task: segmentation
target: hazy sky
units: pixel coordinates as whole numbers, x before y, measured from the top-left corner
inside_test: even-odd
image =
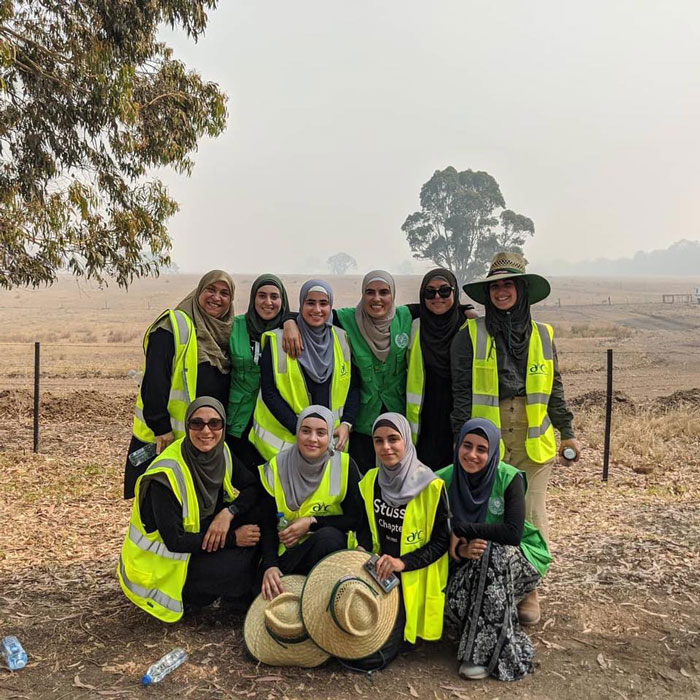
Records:
[[[202,142],[191,179],[166,172],[165,179],[182,209],[171,222],[175,260],[185,272],[221,267],[234,271],[324,271],[326,257],[343,249],[357,259],[360,272],[376,266],[395,270],[412,257],[400,227],[407,215],[418,209],[419,188],[439,168],[486,170],[499,182],[508,207],[535,220],[536,233],[525,249],[534,268],[539,260],[627,256],[639,249],[661,248],[680,238],[700,238],[696,204],[700,185],[700,3],[695,0],[589,0],[584,3],[535,0],[454,0],[223,0],[211,15],[206,35],[196,46],[180,36],[165,35],[179,57],[229,94],[229,125],[222,137]]]

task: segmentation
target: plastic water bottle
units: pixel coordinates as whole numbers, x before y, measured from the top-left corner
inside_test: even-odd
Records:
[[[575,459],[576,455],[577,454],[575,449],[571,447],[566,447],[563,451],[562,456],[563,454],[564,459],[571,461]]]
[[[134,466],[138,466],[144,463],[156,455],[156,443],[148,443],[143,447],[129,454],[129,462]]]
[[[277,515],[278,522],[277,525],[278,532],[279,532],[287,528],[291,524],[286,518],[282,512],[278,512]],[[296,545],[292,545],[286,549],[291,548]]]
[[[24,649],[16,636],[5,636],[0,644],[0,649],[3,657],[8,668],[13,671],[19,670],[25,667],[28,661],[28,657]]]
[[[160,682],[166,675],[177,668],[187,660],[188,656],[187,652],[181,648],[176,648],[165,655],[158,661],[152,665],[142,679],[142,684],[145,686]]]

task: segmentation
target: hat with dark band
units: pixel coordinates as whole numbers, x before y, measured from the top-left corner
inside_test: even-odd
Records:
[[[463,285],[464,292],[474,300],[483,305],[485,303],[488,292],[488,284],[497,280],[523,278],[527,281],[527,287],[530,304],[536,303],[549,296],[551,289],[549,282],[539,275],[526,272],[527,261],[522,254],[502,251],[495,254],[492,260],[490,270],[485,278]]]

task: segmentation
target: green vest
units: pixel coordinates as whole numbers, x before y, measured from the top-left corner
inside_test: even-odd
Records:
[[[227,433],[240,438],[249,422],[254,410],[257,395],[260,388],[260,370],[252,355],[249,335],[247,329],[245,315],[243,314],[235,317],[229,341],[229,348],[231,360],[230,388],[227,415]]]
[[[304,377],[298,360],[288,356],[282,349],[282,329],[264,333],[261,339],[262,348],[270,341],[275,384],[282,397],[289,405],[296,415],[309,406],[311,402]],[[288,431],[275,417],[263,401],[261,392],[259,391],[253,415],[253,426],[249,434],[249,439],[264,459],[269,460],[277,454],[285,447],[296,442],[296,436]],[[334,369],[331,382],[331,409],[336,427],[340,424],[340,419],[350,386],[351,368],[351,356],[345,333],[342,329],[332,328],[334,344]]]
[[[134,603],[163,622],[174,622],[180,619],[183,613],[182,591],[185,583],[190,553],[169,552],[158,531],[146,532],[140,512],[145,493],[144,485],[157,473],[165,474],[173,492],[182,506],[183,529],[189,533],[198,533],[200,526],[199,506],[191,473],[182,455],[181,450],[183,439],[179,439],[166,448],[152,463],[136,483],[130,522],[122,548],[117,570],[117,574],[123,593]],[[229,449],[225,446],[226,467],[223,484],[225,503],[232,503],[239,494],[232,484],[232,461]]]
[[[428,640],[439,640],[442,635],[445,595],[448,572],[448,555],[446,551],[439,559],[426,567],[408,572],[401,572],[400,577],[406,616],[404,639],[411,643],[418,637]],[[423,546],[431,539],[435,516],[444,487],[444,482],[440,479],[435,479],[417,496],[407,504],[403,521],[400,554],[402,556]],[[374,494],[378,468],[373,468],[366,473],[359,485],[372,535],[372,552],[380,554],[379,536],[374,510]]]
[[[348,480],[349,462],[350,458],[347,453],[335,452],[332,458],[326,463],[321,481],[316,491],[307,498],[298,510],[292,511],[287,504],[278,470],[276,457],[272,458],[269,462],[258,467],[262,484],[266,491],[275,499],[277,511],[282,513],[289,523],[303,517],[342,515],[343,511],[341,505],[346,496]],[[278,549],[278,555],[282,555],[287,549],[280,541]],[[300,539],[300,543],[306,540],[311,534],[307,535]]]
[[[541,464],[548,462],[556,456],[556,440],[547,409],[552,390],[554,375],[553,346],[553,330],[551,325],[533,322],[527,359],[526,394],[526,410],[528,422],[528,431],[526,441],[526,453],[533,462]],[[480,417],[490,420],[500,429],[499,389],[497,356],[495,342],[486,329],[485,317],[467,321],[473,352],[472,377],[472,406],[471,417]],[[505,436],[502,440],[502,454],[505,454],[504,447]]]
[[[498,525],[504,521],[504,494],[511,481],[517,474],[521,473],[525,482],[525,490],[527,490],[527,479],[525,474],[511,465],[500,461],[490,496],[485,523]],[[552,561],[547,544],[540,532],[533,524],[526,520],[524,524],[520,548],[526,558],[535,567],[543,578],[546,574]],[[452,481],[453,473],[453,465],[449,465],[435,473],[445,481],[448,492]]]
[[[345,308],[337,310],[338,319],[347,333],[352,351],[352,357],[361,379],[361,393],[360,408],[352,430],[367,435],[371,435],[373,423],[380,414],[383,404],[387,411],[403,414],[405,409],[406,373],[406,352],[411,326],[411,314],[407,306],[398,306],[390,327],[391,339],[389,354],[383,362],[376,358],[359,329],[355,317],[356,308]]]
[[[176,439],[185,437],[185,418],[187,407],[196,397],[198,358],[196,331],[192,322],[185,312],[178,309],[164,311],[146,331],[143,342],[144,358],[147,351],[151,331],[156,323],[168,315],[172,330],[175,349],[171,378],[171,385],[167,406],[170,417],[172,431]],[[133,423],[133,435],[143,442],[154,443],[156,438],[146,423],[143,414],[143,399],[139,389]]]
[[[410,341],[408,351],[408,363],[406,393],[406,410],[405,414],[411,428],[412,442],[416,445],[420,430],[420,416],[424,393],[424,365],[420,340],[420,319],[415,319],[412,324]]]

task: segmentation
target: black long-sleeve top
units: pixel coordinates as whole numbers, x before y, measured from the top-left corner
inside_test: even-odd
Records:
[[[185,532],[182,521],[182,506],[171,489],[161,482],[153,480],[147,485],[148,489],[141,510],[141,516],[146,532],[158,530],[167,548],[172,552],[194,553],[201,551],[203,539],[212,520],[226,506],[223,499],[223,487],[219,492],[216,506],[213,514],[200,520],[200,531],[196,533]],[[238,460],[234,457],[232,476],[232,484],[239,494],[231,506],[231,510],[235,511],[235,516],[228,533],[226,543],[227,548],[236,546],[236,531],[240,526],[256,521],[250,518],[258,511],[256,507],[262,494],[262,486],[252,473]]]
[[[291,433],[296,433],[297,416],[287,402],[280,393],[275,383],[271,348],[268,342],[263,351],[260,359],[261,381],[261,393],[264,403],[278,421]],[[310,405],[321,405],[330,409],[331,403],[331,394],[332,374],[325,382],[319,383],[312,380],[301,365],[300,366],[310,398]],[[351,370],[350,386],[342,414],[341,421],[353,424],[360,404],[359,373],[353,362]]]
[[[402,536],[403,520],[405,513],[405,507],[393,507],[382,499],[378,478],[375,482],[373,504],[379,539],[380,554],[386,554],[401,559],[405,566],[404,571],[412,571],[426,567],[438,560],[448,549],[450,535],[449,526],[449,509],[446,495],[443,489],[436,513],[430,540],[417,549],[404,555],[400,556],[400,544]],[[372,536],[366,512],[363,506],[363,524],[357,536],[358,544],[368,551],[372,551]]]
[[[310,532],[314,532],[323,527],[333,527],[343,532],[356,531],[360,528],[363,521],[364,505],[359,489],[360,474],[355,462],[350,457],[346,495],[341,503],[342,514],[326,516],[314,515],[316,522],[311,525]],[[262,571],[274,566],[278,566],[278,551],[279,541],[277,527],[277,508],[275,498],[263,490],[260,506],[261,548]]]
[[[144,419],[149,428],[158,436],[171,432],[172,428],[167,407],[172,379],[172,369],[175,350],[172,333],[162,327],[151,332],[146,353],[145,370],[141,385]],[[229,383],[229,374],[220,372],[217,368],[205,361],[198,364],[197,371],[196,396],[211,396],[220,401],[225,407],[228,403]]]
[[[472,403],[472,376],[473,350],[468,328],[464,328],[457,333],[452,342],[451,351],[451,366],[453,399],[452,428],[454,436],[458,435],[464,423],[471,417]],[[520,362],[507,351],[506,340],[500,332],[494,337],[498,363],[499,398],[503,400],[517,396],[526,396],[526,386],[527,362],[526,358]],[[570,439],[575,437],[573,426],[573,415],[566,402],[563,385],[559,368],[556,348],[553,344],[554,375],[552,391],[549,400],[547,412],[554,427],[559,430],[562,439]]]
[[[452,524],[453,531],[460,537],[464,537],[468,540],[481,539],[505,545],[519,546],[522,539],[525,517],[525,490],[523,476],[519,475],[513,478],[504,492],[504,518],[502,523],[465,523],[453,519]]]

